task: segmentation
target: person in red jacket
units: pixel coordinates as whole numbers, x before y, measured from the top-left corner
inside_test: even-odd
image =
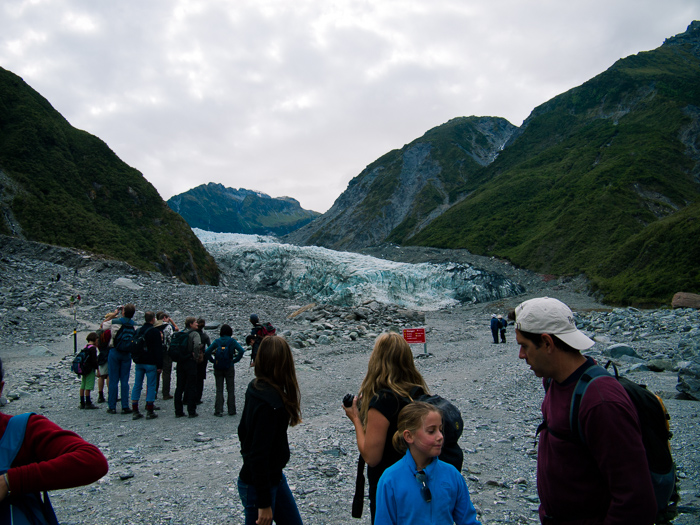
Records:
[[[70,488],[89,484],[103,477],[108,471],[108,461],[97,447],[85,441],[75,433],[63,429],[43,416],[34,414],[29,418],[23,444],[10,468],[5,474],[0,476],[0,502],[9,494],[34,493],[43,491]],[[0,412],[0,437],[4,433],[11,416]],[[0,394],[4,387],[2,363],[0,359]]]
[[[576,328],[574,316],[568,306],[556,299],[544,297],[524,301],[514,310],[516,342],[520,345],[519,357],[525,361],[537,377],[542,377],[546,392],[541,408],[544,420],[540,428],[537,462],[537,483],[540,502],[540,520],[543,524],[592,525],[651,525],[655,521],[657,505],[636,410],[625,390],[614,377],[599,377],[581,399],[579,418],[585,440],[581,442],[573,437],[569,416],[574,389],[579,378],[595,362],[580,353],[595,343]]]

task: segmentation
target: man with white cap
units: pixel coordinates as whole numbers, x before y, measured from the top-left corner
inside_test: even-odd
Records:
[[[539,517],[543,524],[565,523],[569,525],[618,524],[652,525],[656,515],[656,502],[636,410],[624,389],[614,377],[600,377],[588,387],[579,407],[579,418],[583,440],[576,439],[570,426],[570,410],[574,389],[578,380],[595,361],[580,354],[595,343],[576,328],[573,312],[560,300],[544,297],[524,301],[513,311],[516,340],[520,346],[519,357],[525,360],[537,377],[542,377],[546,392],[542,405],[543,422],[540,428],[538,453],[537,482],[540,501]]]

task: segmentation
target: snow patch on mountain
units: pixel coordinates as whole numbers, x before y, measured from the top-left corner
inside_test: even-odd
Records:
[[[395,304],[405,308],[424,310],[436,310],[466,302],[476,303],[491,301],[523,293],[524,287],[500,275],[484,271],[469,265],[454,263],[427,263],[413,264],[396,262],[350,252],[341,252],[315,246],[299,246],[280,243],[275,238],[256,235],[217,233],[194,229],[195,233],[226,275],[243,276],[251,290],[282,294],[290,297],[303,296],[317,302],[348,306],[358,305],[371,300],[387,304]]]

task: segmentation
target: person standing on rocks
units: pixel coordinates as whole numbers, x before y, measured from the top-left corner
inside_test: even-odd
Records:
[[[131,339],[135,333],[135,325],[133,318],[135,311],[135,306],[130,303],[116,310],[115,317],[121,313],[122,317],[112,321],[112,325],[117,324],[122,326],[115,332],[112,328],[113,340],[113,348],[108,355],[108,373],[111,379],[108,386],[108,406],[107,413],[116,414],[116,404],[120,389],[122,409],[121,414],[129,414],[133,412],[129,406],[129,379],[132,361],[130,353],[121,349],[127,338]]]
[[[516,340],[520,346],[519,358],[525,360],[537,377],[543,378],[545,396],[542,405],[543,422],[540,427],[537,461],[537,483],[540,502],[539,514],[542,523],[575,523],[583,525],[605,523],[651,525],[655,520],[657,507],[636,410],[624,389],[614,377],[599,377],[581,399],[579,412],[583,441],[573,438],[569,416],[573,393],[578,380],[596,362],[580,354],[595,343],[575,327],[574,315],[566,305],[557,299],[542,297],[523,302],[513,312]]]
[[[224,400],[223,391],[225,381],[227,393],[227,409],[230,416],[236,415],[235,388],[235,369],[234,365],[241,360],[244,354],[244,348],[232,337],[233,331],[230,325],[224,323],[220,330],[220,337],[209,346],[205,352],[206,359],[213,363],[216,390],[214,415],[218,417],[222,417]]]
[[[86,338],[88,345],[84,348],[88,353],[88,358],[86,364],[90,369],[89,373],[82,375],[80,387],[80,409],[97,409],[98,407],[91,402],[91,391],[94,390],[97,364],[97,349],[98,335],[94,332],[90,332]]]
[[[243,465],[239,473],[238,488],[245,514],[245,525],[269,525],[273,522],[288,525],[302,525],[302,520],[283,471],[290,458],[290,452],[287,434],[288,426],[295,426],[301,422],[300,394],[292,352],[286,340],[277,336],[268,336],[261,343],[254,367],[255,377],[249,384],[245,396],[245,404],[238,429]]]
[[[490,324],[490,328],[492,333],[493,341],[494,345],[499,343],[499,322],[497,318],[496,314],[492,314]]]
[[[415,366],[412,352],[408,344],[400,334],[392,332],[382,333],[377,339],[369,359],[367,373],[360,388],[359,396],[355,396],[350,407],[343,406],[347,417],[351,420],[355,428],[358,448],[362,459],[368,466],[369,495],[371,518],[373,524],[376,511],[376,495],[378,482],[385,469],[400,460],[404,456],[393,447],[392,440],[397,428],[399,412],[411,400],[410,392],[415,387],[419,387],[426,394],[430,394],[425,381]]]
[[[387,469],[380,479],[377,494],[377,506],[376,525],[407,525],[427,522],[462,525],[481,525],[477,518],[475,509],[471,501],[468,487],[460,472],[452,465],[438,459],[445,441],[442,433],[443,419],[440,408],[425,402],[417,401],[404,406],[399,415],[397,431],[392,438],[394,447],[405,452],[402,459]]]
[[[500,342],[504,344],[506,343],[506,328],[508,325],[507,320],[503,318],[503,316],[499,314],[497,317],[499,324],[500,338]]]
[[[158,374],[162,369],[163,351],[162,332],[155,327],[155,315],[151,310],[144,314],[145,323],[137,333],[137,337],[143,337],[146,351],[141,354],[133,354],[133,360],[135,364],[135,376],[131,396],[133,415],[134,420],[140,419],[144,417],[139,410],[139,402],[145,376],[147,384],[146,395],[146,419],[156,419],[158,414],[154,413]]]
[[[261,323],[257,314],[251,314],[250,321],[253,326],[249,337],[252,336],[251,347],[252,348],[250,366],[253,367],[258,348],[264,338],[270,335],[275,335],[276,331],[270,322]],[[247,336],[246,341],[247,345],[249,340]]]
[[[197,357],[197,371],[196,394],[197,405],[202,404],[202,399],[204,387],[204,383],[206,379],[206,374],[208,362],[204,355],[204,349],[208,348],[212,343],[209,335],[204,330],[207,322],[202,318],[197,319],[197,330],[200,334],[202,349]]]
[[[105,383],[109,389],[108,360],[112,335],[111,334],[111,329],[105,326],[105,320],[100,324],[100,328],[97,332],[98,338],[97,346],[99,351],[98,358],[98,366],[96,372],[98,388],[98,403],[105,403],[104,390]]]
[[[174,401],[175,417],[184,417],[183,401],[187,406],[189,418],[199,417],[196,411],[197,402],[196,395],[197,367],[196,359],[199,355],[202,346],[196,317],[187,317],[185,321],[185,330],[188,334],[188,355],[187,359],[181,360],[177,363],[176,372],[176,387]]]
[[[154,324],[163,334],[163,362],[162,373],[158,375],[158,379],[156,391],[157,392],[160,380],[162,375],[162,399],[167,400],[172,399],[171,390],[172,366],[173,362],[167,351],[168,350],[173,333],[179,330],[174,320],[165,312],[160,311],[156,313],[156,323]]]

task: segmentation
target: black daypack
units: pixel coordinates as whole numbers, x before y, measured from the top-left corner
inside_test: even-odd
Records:
[[[80,376],[89,375],[94,369],[90,361],[90,352],[89,348],[93,345],[88,345],[79,352],[74,358],[71,365],[71,371],[75,373]]]
[[[0,504],[0,523],[5,524],[27,525],[31,524],[38,525],[58,525],[58,521],[49,499],[48,493],[44,490],[43,498],[41,493],[14,494],[11,492]],[[9,470],[23,443],[29,417],[34,413],[27,413],[11,417],[0,442],[0,476]]]
[[[172,360],[177,363],[184,361],[192,357],[192,354],[189,350],[189,334],[192,332],[185,330],[187,331],[179,331],[173,333],[167,353]]]
[[[138,364],[146,358],[148,354],[148,348],[146,340],[146,335],[150,330],[156,328],[150,324],[146,324],[138,330],[133,340],[134,342],[132,352],[132,358],[134,362]]]
[[[614,376],[627,393],[636,409],[640,423],[641,433],[657,503],[657,518],[655,523],[667,523],[677,514],[677,504],[680,498],[676,488],[676,470],[669,443],[672,434],[670,430],[670,417],[662,400],[643,385],[638,384],[624,377],[620,377],[616,366],[610,360],[604,368],[598,365],[593,365],[586,369],[577,382],[572,398],[570,410],[570,426],[573,438],[585,446],[585,440],[579,417],[580,405],[588,387],[597,377],[612,376],[607,370],[612,363]],[[545,390],[549,388],[550,381],[545,382]]]
[[[120,352],[129,353],[133,352],[135,345],[136,330],[134,326],[130,324],[125,324],[119,329],[114,337],[114,348]]]
[[[461,436],[463,429],[463,419],[459,410],[454,404],[438,395],[425,394],[421,387],[417,386],[412,388],[409,394],[410,398],[402,398],[405,404],[401,409],[413,401],[421,401],[436,406],[442,413],[444,443],[439,459],[454,466],[460,473],[463,465],[463,451],[457,442]],[[355,492],[351,509],[352,518],[361,518],[363,509],[365,481],[364,472],[365,462],[361,454],[359,455],[357,467]]]

